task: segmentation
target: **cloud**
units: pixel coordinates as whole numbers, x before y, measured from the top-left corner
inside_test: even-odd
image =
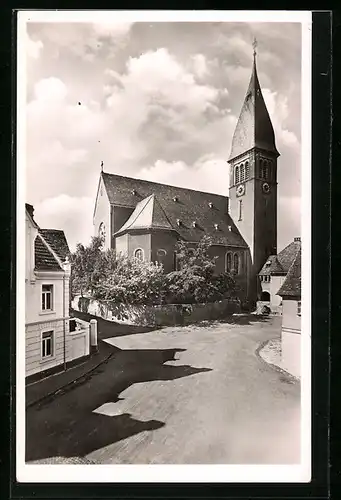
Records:
[[[44,227],[54,229],[63,229],[65,234],[71,251],[74,251],[77,243],[82,242],[87,243],[93,234],[92,222],[93,204],[93,199],[86,197],[74,197],[65,194],[61,194],[55,197],[48,198],[35,205],[35,218],[40,227]]]
[[[137,177],[143,179],[193,189],[220,194],[227,196],[229,185],[229,167],[226,161],[212,155],[208,155],[201,158],[192,166],[187,165],[184,161],[168,162],[161,160],[157,160],[151,168],[145,167],[138,172]]]
[[[33,40],[28,36],[27,35],[26,42],[26,49],[28,57],[32,58],[33,59],[38,59],[42,50],[44,46],[41,40]]]
[[[209,71],[206,59],[204,55],[202,54],[195,54],[192,58],[192,62],[194,74],[199,78],[202,78],[206,76],[209,72]]]
[[[286,123],[289,116],[289,110],[288,97],[265,88],[261,90],[276,133],[277,140],[287,146],[299,149],[300,145],[296,135],[291,131],[286,128]]]

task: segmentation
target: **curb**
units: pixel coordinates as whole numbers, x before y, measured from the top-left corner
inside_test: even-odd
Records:
[[[261,343],[257,348],[255,352],[256,356],[266,365],[285,376],[294,383],[300,383],[300,379],[296,377],[282,368],[275,364],[267,362],[261,355],[260,352],[269,342],[273,340],[272,338]]]
[[[72,387],[83,378],[88,378],[94,371],[98,369],[98,367],[107,362],[115,353],[112,352],[106,357],[96,365],[88,371],[77,377],[71,381],[52,391],[30,402],[26,405],[26,409],[32,407],[41,403],[46,400],[62,393],[66,392],[67,389]]]

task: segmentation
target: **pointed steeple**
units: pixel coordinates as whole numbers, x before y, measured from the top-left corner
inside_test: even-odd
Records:
[[[256,63],[256,49],[257,43],[255,39],[253,46],[253,63],[252,72],[248,88],[240,114],[232,140],[231,152],[229,161],[253,148],[258,148],[274,154],[277,158],[279,155],[275,143],[275,138],[274,131],[261,90],[260,84],[258,79]]]

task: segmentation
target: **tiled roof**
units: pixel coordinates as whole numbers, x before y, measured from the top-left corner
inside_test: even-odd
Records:
[[[40,229],[39,232],[57,255],[63,262],[66,257],[70,255],[70,252],[66,238],[63,230],[49,229]]]
[[[274,255],[270,256],[264,264],[258,275],[285,275],[288,273],[289,269],[294,261],[298,251],[301,247],[301,243],[299,238],[295,238],[292,242],[283,249],[278,255]]]
[[[115,234],[115,236],[121,234],[127,230],[146,229],[157,229],[172,230],[173,228],[161,206],[154,194],[153,194],[138,203],[134,211],[125,224]]]
[[[230,160],[255,147],[268,151],[278,156],[279,154],[276,148],[274,131],[261,90],[257,74],[256,64],[254,61],[250,82],[236,127],[232,141]]]
[[[61,271],[62,269],[53,254],[44,242],[41,236],[40,237],[39,233],[35,240],[35,270],[40,271],[46,271],[44,270],[53,271]]]
[[[301,297],[301,249],[299,249],[294,260],[282,285],[280,289],[277,294],[283,297],[290,296],[297,297]]]
[[[301,242],[299,238],[295,238],[293,242],[286,246],[282,251],[278,253],[277,258],[283,269],[285,273],[287,273],[293,262],[297,254],[301,247]]]
[[[138,203],[151,195],[155,196],[172,227],[178,232],[181,238],[187,241],[199,241],[205,234],[211,237],[213,244],[221,244],[227,246],[238,246],[246,248],[247,245],[227,212],[228,198],[224,196],[142,180],[121,176],[115,174],[101,173],[106,188],[109,200],[112,205],[130,207],[135,208]]]
[[[284,271],[282,266],[278,260],[277,256],[275,255],[271,255],[267,260],[259,273],[259,275],[265,275],[286,274]]]

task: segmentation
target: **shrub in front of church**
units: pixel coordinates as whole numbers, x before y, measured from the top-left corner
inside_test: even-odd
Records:
[[[103,279],[93,287],[92,297],[98,300],[113,301],[117,303],[134,304],[143,304],[147,305],[160,304],[164,303],[165,285],[165,276],[162,265],[146,261],[142,262],[134,258],[128,258],[124,256],[119,256],[116,260],[116,265],[114,270],[106,275]]]
[[[195,248],[189,248],[185,242],[179,241],[176,250],[180,263],[180,269],[166,275],[166,288],[165,301],[168,303],[201,303],[218,301],[233,295],[236,289],[236,284],[234,278],[228,273],[215,274],[215,257],[210,256],[209,251],[211,241],[209,237],[205,236],[198,244]]]
[[[102,280],[104,278],[114,270],[116,266],[116,256],[113,250],[102,251],[102,239],[99,237],[93,237],[89,245],[78,244],[75,251],[71,256],[71,292],[73,297],[78,294],[82,295],[88,293],[92,294],[95,288]]]

